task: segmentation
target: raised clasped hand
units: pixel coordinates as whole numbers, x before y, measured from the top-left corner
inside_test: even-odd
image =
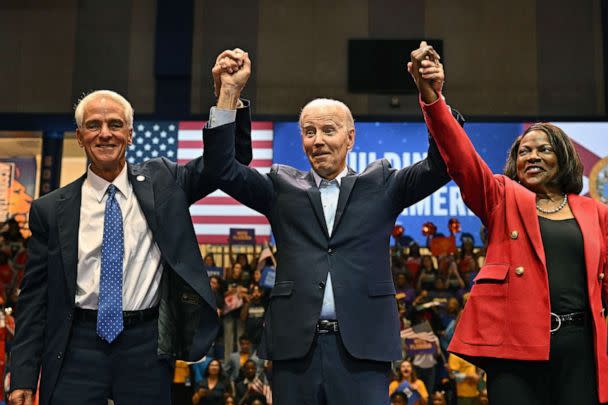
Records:
[[[441,93],[445,77],[443,66],[440,61],[440,55],[435,51],[433,47],[422,41],[419,48],[411,52],[410,57],[410,62],[407,63],[407,69],[424,98],[431,96],[438,97]]]
[[[231,50],[225,50],[216,58],[216,62],[212,69],[212,73],[214,81],[214,94],[218,98],[222,88],[229,88],[239,93],[244,88],[251,73],[251,62],[247,53],[239,48]]]

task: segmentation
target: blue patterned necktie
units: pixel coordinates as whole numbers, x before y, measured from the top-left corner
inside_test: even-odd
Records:
[[[97,334],[103,339],[110,343],[118,336],[123,329],[122,300],[122,287],[124,244],[122,216],[121,211],[115,196],[117,188],[111,183],[107,190],[108,197],[106,202],[104,220],[103,240],[101,250],[101,268],[99,294],[97,326]]]

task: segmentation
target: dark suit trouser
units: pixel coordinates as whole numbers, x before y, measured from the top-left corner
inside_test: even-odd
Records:
[[[273,405],[279,405],[384,405],[388,404],[388,391],[390,367],[390,362],[382,362],[356,359],[346,351],[339,334],[330,333],[326,334],[317,334],[310,351],[304,358],[291,360],[273,361]]]
[[[551,336],[550,361],[523,361],[492,359],[486,368],[488,380],[487,384],[489,400],[492,405],[572,405],[576,404],[593,405],[598,404],[597,384],[592,331],[590,325],[582,326],[568,325],[563,327]]]
[[[109,344],[97,336],[95,322],[87,321],[75,322],[58,380],[51,399],[51,404],[72,405],[107,405],[107,398],[113,399],[116,405],[159,404],[163,405],[171,403],[172,368],[168,361],[158,359],[157,351],[158,331],[158,321],[155,319],[125,328],[115,341]]]

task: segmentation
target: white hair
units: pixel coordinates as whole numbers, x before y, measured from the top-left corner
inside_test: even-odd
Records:
[[[84,117],[84,109],[89,102],[100,97],[106,97],[118,103],[122,106],[128,128],[132,129],[133,125],[134,110],[129,102],[121,95],[116,92],[109,90],[98,90],[92,92],[81,98],[75,108],[75,112],[74,116],[78,128],[82,128]]]
[[[302,109],[300,113],[299,121],[300,127],[302,123],[302,114],[307,107],[312,106],[336,106],[343,110],[346,116],[346,120],[349,128],[354,128],[354,119],[351,112],[349,108],[346,104],[341,101],[333,99],[327,98],[316,98],[306,104]]]

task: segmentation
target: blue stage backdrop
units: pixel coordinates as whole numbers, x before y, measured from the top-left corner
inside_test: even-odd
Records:
[[[357,172],[363,171],[367,165],[375,160],[385,158],[391,162],[392,166],[399,169],[425,158],[428,147],[428,134],[424,123],[393,123],[365,122],[356,124],[355,146],[348,157],[348,165]],[[405,233],[422,245],[426,244],[426,239],[422,234],[422,225],[430,220],[437,226],[438,232],[449,235],[448,222],[450,218],[456,218],[461,222],[462,232],[469,232],[474,236],[476,246],[482,245],[479,234],[481,226],[479,219],[464,205],[458,188],[452,181],[432,195],[413,206],[404,210],[398,218],[397,223],[405,227]],[[494,173],[501,173],[512,141],[523,131],[524,125],[520,123],[466,123],[465,128],[477,150]],[[303,170],[309,170],[310,166],[301,146],[300,133],[297,122],[274,123],[273,162],[290,165]]]

